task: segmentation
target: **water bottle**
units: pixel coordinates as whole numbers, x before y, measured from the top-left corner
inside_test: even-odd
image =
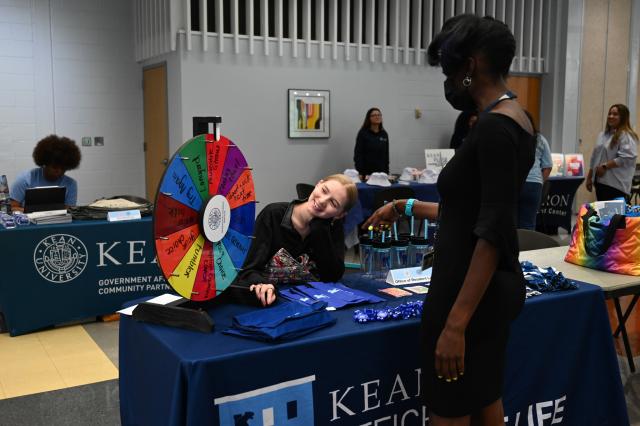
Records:
[[[391,241],[391,269],[401,269],[407,267],[408,257],[408,251],[409,239],[399,239]]]
[[[364,235],[359,238],[359,248],[361,271],[363,272],[363,276],[371,278],[374,273],[374,269],[372,239]]]

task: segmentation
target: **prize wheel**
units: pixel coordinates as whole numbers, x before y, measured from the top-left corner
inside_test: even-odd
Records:
[[[172,157],[162,177],[156,197],[153,218],[154,237],[158,263],[166,280],[175,291],[183,297],[195,301],[204,301],[214,298],[227,288],[235,278],[246,257],[253,233],[255,218],[255,195],[252,174],[240,149],[223,135],[216,141],[213,134],[199,135],[184,143]]]

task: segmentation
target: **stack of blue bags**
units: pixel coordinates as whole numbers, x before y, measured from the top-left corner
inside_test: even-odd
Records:
[[[280,303],[269,308],[254,311],[233,317],[231,328],[222,332],[226,334],[250,338],[261,341],[274,342],[291,340],[328,326],[335,324],[336,320],[326,310],[327,302],[319,302],[306,304],[293,301]]]
[[[527,285],[530,289],[541,292],[551,292],[556,291],[577,289],[578,287],[576,283],[566,278],[561,272],[557,272],[554,268],[550,267],[545,268],[541,268],[528,261],[522,261],[521,266],[524,276],[527,281]]]
[[[328,310],[335,310],[350,306],[366,303],[376,303],[384,301],[382,298],[365,292],[349,288],[339,283],[310,282],[304,285],[300,285],[284,290],[280,290],[280,296],[286,299],[306,304],[313,304],[319,301],[326,302]]]

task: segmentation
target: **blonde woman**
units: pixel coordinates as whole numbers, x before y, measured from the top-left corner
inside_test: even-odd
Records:
[[[357,201],[357,188],[350,178],[340,173],[326,177],[319,181],[307,199],[273,203],[266,206],[257,217],[255,225],[254,238],[242,268],[233,285],[234,293],[238,296],[238,289],[244,288],[254,295],[262,306],[271,305],[277,298],[276,288],[277,282],[268,272],[267,268],[274,255],[284,248],[294,259],[307,255],[312,265],[310,272],[320,281],[331,282],[339,281],[344,272],[344,237],[342,219]],[[247,300],[247,296],[242,296],[242,300]]]

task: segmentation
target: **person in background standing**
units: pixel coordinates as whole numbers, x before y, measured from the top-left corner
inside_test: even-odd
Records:
[[[590,159],[590,165],[585,184],[587,189],[590,193],[595,185],[597,201],[611,200],[622,196],[629,201],[632,181],[635,171],[638,137],[630,125],[630,116],[628,108],[622,104],[615,104],[610,107],[604,132],[600,133]]]
[[[536,137],[536,150],[534,163],[528,175],[525,183],[520,193],[518,201],[518,229],[524,229],[535,230],[536,226],[536,215],[541,202],[543,184],[547,179],[551,171],[552,165],[552,161],[549,144],[543,135],[538,130],[535,126],[533,118],[529,112],[525,110],[525,112],[534,127],[534,133]]]
[[[382,114],[380,109],[375,107],[369,109],[366,114],[364,122],[357,136],[354,152],[354,161],[356,170],[358,170],[361,180],[365,180],[371,174],[375,172],[383,172],[389,174],[389,138],[387,133],[383,126]]]

